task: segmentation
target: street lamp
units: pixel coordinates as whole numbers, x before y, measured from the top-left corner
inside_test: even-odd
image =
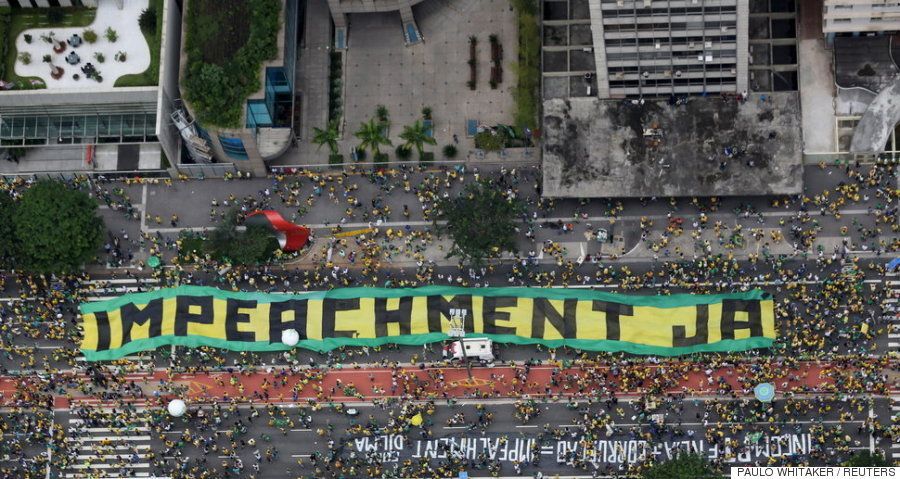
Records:
[[[465,363],[469,380],[473,380],[470,364],[467,355],[464,341],[466,333],[465,330],[465,319],[467,315],[467,309],[450,309],[450,325],[449,336],[459,338],[460,346],[462,351],[463,359]]]

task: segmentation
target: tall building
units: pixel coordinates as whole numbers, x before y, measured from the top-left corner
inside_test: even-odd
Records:
[[[833,35],[837,33],[900,31],[900,2],[880,0],[825,0],[823,12],[823,30],[825,34]]]
[[[598,98],[614,98],[731,92],[740,93],[748,90],[748,32],[749,0],[589,0],[594,55],[597,73],[596,82]]]

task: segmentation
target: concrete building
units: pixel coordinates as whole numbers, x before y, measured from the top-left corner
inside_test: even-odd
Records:
[[[413,14],[412,7],[423,0],[327,0],[335,27],[334,47],[339,50],[348,48],[349,44],[348,30],[349,24],[349,15],[356,13],[387,12],[398,12],[404,40],[407,44],[414,44],[423,41],[423,39]]]
[[[718,96],[692,97],[686,104],[673,107],[666,100],[626,101],[591,98],[554,99],[543,102],[543,194],[548,197],[583,198],[697,196],[786,195],[802,193],[803,178],[799,96],[795,91],[760,94],[750,94],[746,101]]]
[[[639,97],[728,92],[743,92],[748,90],[748,32],[749,0],[589,0],[598,98]]]
[[[825,0],[823,10],[823,32],[827,35],[832,36],[837,33],[884,32],[900,31],[900,2],[888,0]]]
[[[207,140],[215,158],[220,162],[231,162],[238,169],[262,176],[267,173],[266,161],[282,155],[290,146],[293,139],[295,96],[295,78],[299,9],[299,0],[282,0],[282,21],[277,40],[278,54],[276,58],[263,64],[260,72],[262,88],[247,99],[243,110],[242,128],[214,128],[200,124],[196,125],[201,137]],[[182,73],[186,71],[187,54],[183,43],[180,69]],[[189,102],[184,102],[187,112],[192,111]]]
[[[167,161],[176,168],[181,156],[181,144],[178,131],[172,128],[168,118],[172,98],[178,98],[177,73],[177,47],[174,58],[166,49],[166,45],[179,44],[181,16],[175,0],[165,0],[157,21],[162,22],[161,50],[158,80],[155,85],[131,87],[97,86],[85,78],[74,88],[19,89],[15,87],[0,92],[0,157],[4,156],[2,148],[24,148],[24,153],[14,165],[3,161],[0,172],[13,174],[59,172],[67,173],[163,170]],[[34,1],[19,0],[9,2],[13,8],[71,6],[97,7],[98,3],[84,0]],[[100,0],[102,8],[120,8],[121,4],[115,0]],[[65,65],[69,69],[68,76],[78,72],[77,66]],[[122,22],[137,22],[137,18],[122,18]]]

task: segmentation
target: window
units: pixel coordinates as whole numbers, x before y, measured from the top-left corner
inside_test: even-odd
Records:
[[[248,160],[248,155],[240,138],[232,138],[219,136],[219,140],[222,147],[226,154],[230,157],[237,160]]]

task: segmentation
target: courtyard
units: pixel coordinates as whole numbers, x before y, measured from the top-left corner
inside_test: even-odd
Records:
[[[422,107],[431,107],[434,125],[433,134],[438,144],[430,148],[438,155],[442,146],[453,142],[453,136],[457,135],[465,149],[473,144],[466,140],[467,120],[477,120],[478,125],[512,124],[514,112],[512,92],[516,84],[514,66],[517,56],[517,40],[516,19],[508,0],[427,0],[412,8],[425,42],[409,46],[405,46],[399,13],[371,13],[350,15],[349,48],[346,52],[345,71],[343,153],[359,142],[353,135],[360,124],[374,117],[379,104],[388,109],[391,124],[389,136],[395,145],[403,142],[398,137],[404,126],[422,119]],[[503,77],[495,89],[490,85],[492,52],[489,36],[494,34],[502,48]],[[470,39],[475,36],[476,79],[474,90],[466,84],[470,79]]]
[[[103,89],[112,88],[120,78],[132,75],[139,76],[149,70],[153,61],[158,62],[158,55],[151,55],[151,50],[139,24],[140,13],[150,6],[150,0],[131,0],[124,3],[121,10],[113,0],[100,0],[92,24],[84,26],[27,28],[15,36],[14,71],[16,76],[29,82],[31,86],[52,89]],[[157,15],[161,18],[162,12],[157,10]],[[162,19],[158,18],[156,24],[162,23]]]

